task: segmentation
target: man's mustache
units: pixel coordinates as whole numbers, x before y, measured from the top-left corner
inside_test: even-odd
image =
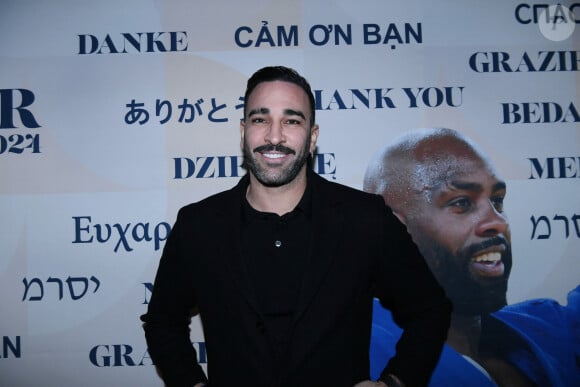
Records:
[[[292,149],[280,144],[267,144],[255,148],[253,151],[255,153],[270,152],[274,151],[286,154],[296,154],[296,152]]]
[[[498,245],[503,245],[507,249],[509,248],[509,244],[507,240],[504,236],[498,235],[485,240],[485,241],[471,245],[466,249],[465,254],[466,257],[470,257],[474,255],[478,252],[487,248]]]

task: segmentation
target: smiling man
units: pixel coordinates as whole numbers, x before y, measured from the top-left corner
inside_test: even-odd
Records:
[[[450,129],[427,129],[408,133],[377,153],[368,166],[364,180],[364,191],[381,194],[397,217],[406,225],[435,276],[446,291],[453,304],[453,313],[446,346],[432,379],[432,386],[509,386],[544,385],[557,386],[572,385],[580,380],[579,287],[571,293],[567,308],[551,300],[536,300],[506,307],[507,284],[512,264],[510,229],[503,205],[506,194],[506,185],[483,152],[471,140]],[[371,350],[371,364],[374,369],[388,359],[398,335],[389,313],[376,302]],[[389,338],[394,341],[388,346]]]
[[[244,118],[240,125],[241,145],[248,174],[233,188],[182,208],[164,248],[147,313],[142,316],[149,352],[167,386],[212,386],[344,387],[424,385],[429,379],[444,343],[450,317],[450,303],[404,227],[386,207],[381,197],[327,181],[313,172],[308,165],[319,134],[315,120],[314,97],[307,81],[293,70],[285,67],[266,67],[256,72],[248,81],[245,97]],[[377,296],[404,328],[396,354],[382,365],[376,381],[369,381],[369,353],[373,296]],[[189,316],[192,309],[198,310],[202,322],[207,352],[207,375],[198,363],[189,335]]]
[[[498,309],[506,304],[507,281],[512,263],[509,226],[503,210],[503,201],[506,194],[506,184],[479,150],[456,132],[439,130],[428,134],[420,132],[409,136],[380,156],[382,163],[371,163],[376,169],[369,168],[365,178],[364,191],[380,193],[399,219],[405,224],[416,242],[420,246],[430,268],[453,302],[455,314],[487,313]],[[382,173],[382,179],[376,178]]]

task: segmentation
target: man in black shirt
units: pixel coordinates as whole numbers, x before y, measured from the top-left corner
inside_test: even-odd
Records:
[[[241,144],[248,174],[233,188],[181,209],[163,252],[147,314],[142,316],[150,354],[168,386],[200,386],[206,383],[212,386],[330,386],[423,385],[427,383],[440,353],[449,323],[450,303],[432,275],[404,227],[384,204],[382,198],[322,179],[308,168],[308,160],[315,148],[319,130],[315,122],[314,97],[307,81],[293,70],[283,67],[265,67],[249,78],[245,96],[244,118],[240,124]],[[389,308],[405,332],[399,342],[397,354],[386,366],[378,382],[369,381],[369,345],[373,296],[379,297],[384,306]],[[194,308],[199,310],[206,342],[208,375],[200,368],[189,338],[189,312]]]

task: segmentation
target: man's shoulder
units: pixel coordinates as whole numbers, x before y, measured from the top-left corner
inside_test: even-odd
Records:
[[[215,193],[200,200],[199,201],[190,203],[182,207],[179,211],[180,214],[187,214],[206,211],[223,210],[227,211],[229,207],[239,202],[237,200],[240,196],[240,187],[242,183],[241,179],[234,187],[220,192]]]
[[[579,311],[576,305],[569,303],[565,306],[552,299],[544,298],[528,300],[509,305],[492,314],[492,316],[513,328],[534,332],[542,336],[546,336],[546,331],[550,331],[551,335],[560,337],[573,336],[577,336],[578,331],[574,328],[580,324],[580,320]],[[576,337],[577,342],[580,342],[580,338]]]
[[[315,174],[313,174],[314,178],[315,186],[319,187],[322,195],[331,195],[343,199],[365,202],[365,201],[372,202],[377,202],[380,198],[378,195],[365,192],[361,190],[341,183],[330,181],[325,178]]]
[[[541,298],[525,300],[512,304],[506,306],[493,314],[500,316],[512,315],[515,316],[534,316],[544,316],[547,318],[555,318],[563,313],[570,313],[578,315],[580,311],[580,285],[568,293],[568,301],[567,305],[563,305],[554,299],[548,298]]]

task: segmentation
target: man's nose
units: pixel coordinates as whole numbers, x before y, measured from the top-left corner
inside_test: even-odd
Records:
[[[480,212],[481,219],[479,220],[476,233],[480,236],[494,236],[500,234],[504,234],[508,231],[509,225],[507,219],[504,213],[498,211],[495,207],[491,201],[487,201]]]
[[[265,140],[267,142],[276,145],[284,142],[285,138],[282,124],[276,121],[272,121],[266,133]]]

